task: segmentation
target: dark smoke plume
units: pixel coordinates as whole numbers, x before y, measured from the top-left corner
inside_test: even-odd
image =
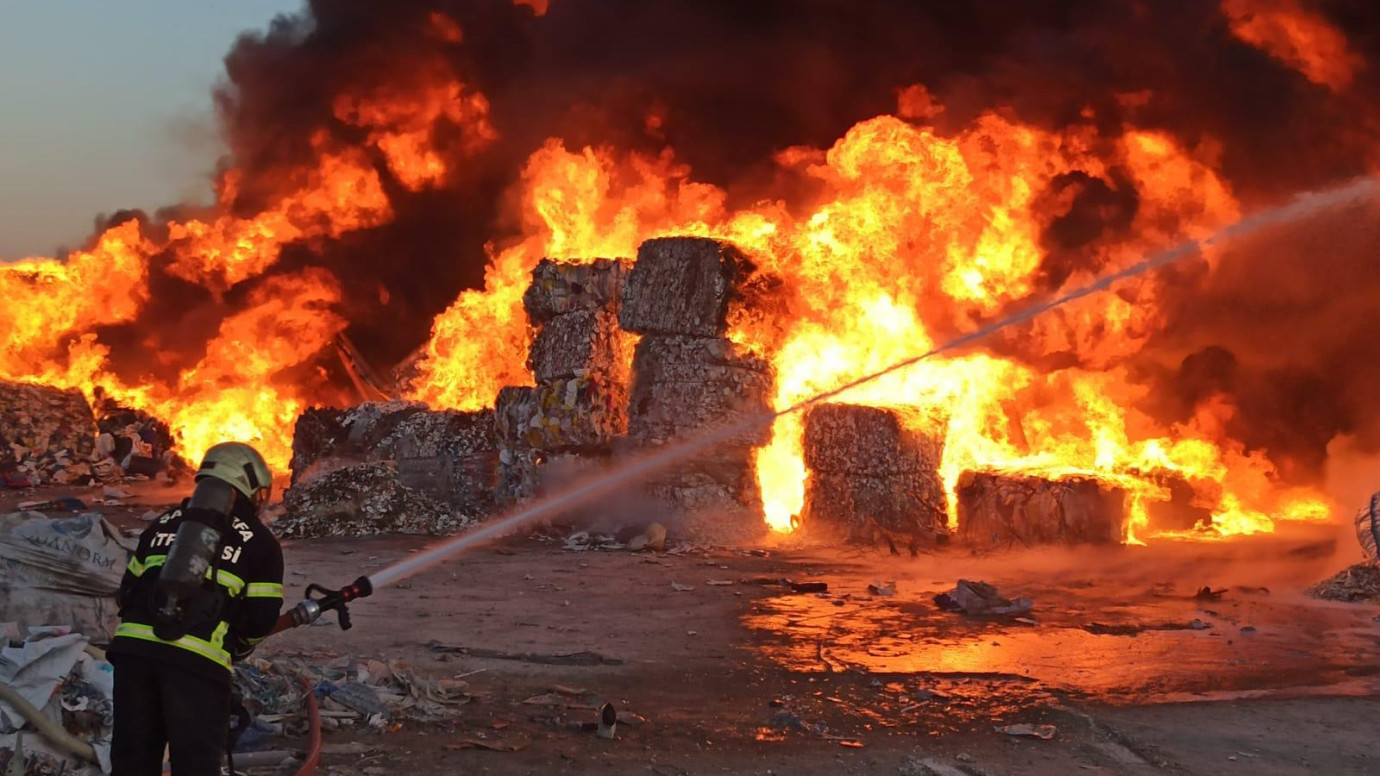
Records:
[[[486,244],[513,236],[500,211],[526,157],[547,138],[652,151],[669,144],[699,179],[725,187],[734,203],[752,202],[773,178],[772,153],[794,145],[828,146],[858,120],[895,110],[897,88],[922,82],[948,109],[936,119],[940,132],[957,130],[983,110],[1003,110],[1026,122],[1054,128],[1093,121],[1114,134],[1124,124],[1167,131],[1192,148],[1209,136],[1219,141],[1222,173],[1246,208],[1374,169],[1380,116],[1380,6],[1366,0],[1312,3],[1349,36],[1354,51],[1370,59],[1347,90],[1331,91],[1233,35],[1217,3],[1206,0],[982,0],[961,3],[883,0],[554,0],[544,17],[507,0],[311,0],[303,12],[240,39],[226,58],[226,79],[215,98],[230,156],[221,163],[245,173],[235,209],[250,215],[313,157],[310,138],[319,131],[362,145],[362,130],[339,122],[332,109],[337,96],[364,88],[402,93],[440,65],[488,97],[498,141],[481,155],[461,157],[457,140],[451,178],[436,190],[412,193],[386,177],[396,216],[390,224],[315,246],[290,248],[275,272],[322,264],[341,278],[355,341],[377,363],[393,363],[426,338],[430,320],[463,289],[481,284]],[[1169,325],[1138,372],[1157,387],[1152,410],[1166,421],[1185,417],[1198,402],[1220,393],[1237,399],[1240,438],[1271,453],[1293,474],[1315,474],[1330,436],[1348,431],[1380,445],[1375,413],[1365,407],[1380,354],[1362,328],[1380,287],[1374,230],[1348,232],[1344,247],[1334,230],[1237,253],[1216,276],[1167,289]],[[1073,210],[1051,219],[1042,242],[1049,255],[1040,278],[1052,290],[1076,272],[1097,270],[1094,247],[1124,234],[1138,207],[1133,185],[1114,174],[1107,179],[1068,175],[1041,197],[1072,196]],[[207,304],[219,304],[184,282],[156,282],[160,298],[129,331],[191,334]],[[464,30],[460,43],[432,33],[431,15],[442,11]],[[648,114],[663,116],[662,129],[648,132]],[[152,320],[186,322],[186,327],[151,327]]]

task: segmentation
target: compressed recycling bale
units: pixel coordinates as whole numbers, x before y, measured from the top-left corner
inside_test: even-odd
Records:
[[[947,511],[942,482],[935,471],[920,471],[882,476],[810,471],[806,481],[805,504],[802,518],[806,525],[831,525],[841,530],[851,539],[872,539],[879,533],[903,536],[929,543],[946,534]]]
[[[755,268],[737,247],[728,243],[705,238],[687,237],[649,239],[640,246],[636,262],[629,272],[624,286],[620,317],[623,328],[642,334],[720,337],[726,332],[730,302],[739,297],[739,286],[747,282]]]
[[[365,462],[433,459],[466,460],[488,460],[493,469],[495,420],[493,411],[464,412],[431,410],[420,404],[392,402],[363,404],[345,410],[316,408],[307,409],[297,420],[293,440],[292,485],[351,464]],[[492,490],[490,482],[477,485],[485,492]],[[460,494],[461,501],[467,503],[467,496]],[[485,478],[481,468],[478,477]]]
[[[810,409],[805,413],[803,439],[805,462],[810,471],[879,477],[937,470],[942,460],[944,447],[944,426],[937,416],[906,408],[885,408],[845,404],[822,404]]]
[[[495,489],[495,501],[500,508],[508,508],[536,497],[540,483],[539,471],[543,456],[539,451],[528,449],[516,449],[500,448],[498,455],[498,471]]]
[[[508,508],[532,499],[577,478],[604,463],[605,456],[587,454],[551,453],[527,449],[523,450],[499,450],[499,472],[495,494],[496,500],[501,507]]]
[[[627,382],[634,336],[620,329],[615,311],[604,308],[592,310],[579,310],[558,315],[541,326],[530,350],[527,363],[539,383],[600,373],[617,382]]]
[[[675,438],[702,432],[718,426],[736,424],[772,413],[770,401],[774,386],[771,370],[764,360],[740,353],[729,340],[678,336],[646,336],[638,343],[634,351],[632,392],[629,405],[628,434],[643,443],[658,444]],[[762,423],[736,433],[724,443],[739,446],[761,446],[770,440],[770,424]]]
[[[625,259],[601,258],[579,263],[549,259],[542,259],[532,273],[532,282],[523,295],[523,305],[532,324],[543,324],[556,317],[574,312],[616,307],[621,299],[629,262]]]
[[[477,516],[468,514],[401,484],[393,465],[374,462],[344,467],[294,485],[284,493],[285,516],[273,522],[272,529],[279,536],[295,538],[312,538],[332,536],[363,536],[391,533],[445,535],[457,532],[474,522]]]
[[[615,438],[628,432],[627,389],[621,384],[596,374],[588,376],[549,381],[534,387],[504,387],[496,400],[497,432],[501,445],[515,449],[525,448],[553,452],[568,452],[580,450],[606,450]]]
[[[961,475],[957,489],[959,534],[969,543],[981,547],[1021,544],[1027,545],[1057,543],[1113,544],[1123,540],[1126,512],[1126,491],[1090,475],[1063,475],[1047,478],[1030,474],[994,471],[966,471]]]
[[[1375,493],[1364,506],[1359,509],[1355,517],[1355,525],[1358,539],[1367,562],[1380,568],[1380,493]]]
[[[82,467],[84,461],[89,460],[94,449],[97,430],[92,410],[83,394],[74,390],[66,391],[35,384],[0,381],[0,445],[0,474],[4,474],[7,482],[39,485],[51,482],[74,482],[80,477],[90,477],[89,472],[84,470],[77,476],[72,475],[71,467]]]

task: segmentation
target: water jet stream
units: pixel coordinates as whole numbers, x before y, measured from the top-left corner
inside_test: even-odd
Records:
[[[1265,209],[1225,227],[1203,240],[1188,240],[1064,294],[1036,304],[879,371],[862,376],[776,412],[763,414],[664,446],[659,450],[621,463],[584,482],[537,501],[477,529],[439,543],[414,556],[385,567],[369,577],[375,589],[395,584],[451,557],[500,536],[527,523],[577,505],[686,458],[745,431],[771,424],[776,418],[833,399],[850,390],[909,367],[934,356],[972,344],[1010,326],[1023,323],[1043,313],[1108,288],[1121,281],[1136,277],[1199,251],[1203,247],[1238,238],[1269,226],[1292,222],[1349,203],[1353,203],[1380,196],[1380,179],[1365,177],[1341,187],[1298,195],[1289,203]]]

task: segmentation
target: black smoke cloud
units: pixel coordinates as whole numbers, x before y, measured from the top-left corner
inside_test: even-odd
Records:
[[[773,179],[772,153],[794,145],[828,146],[856,121],[894,110],[897,88],[923,82],[948,108],[936,121],[939,131],[956,131],[983,110],[1001,110],[1046,128],[1093,122],[1113,135],[1125,123],[1170,132],[1191,148],[1210,136],[1220,142],[1223,175],[1247,207],[1363,172],[1375,163],[1373,136],[1380,123],[1380,78],[1373,77],[1380,44],[1380,7],[1366,0],[1312,3],[1349,34],[1354,50],[1372,59],[1350,89],[1336,94],[1232,35],[1216,4],[1207,0],[981,0],[962,3],[883,0],[552,0],[544,17],[506,0],[311,0],[299,14],[275,20],[266,32],[245,34],[226,57],[226,79],[214,96],[230,155],[221,164],[245,173],[235,210],[249,216],[313,158],[310,138],[319,131],[362,145],[362,131],[334,118],[335,97],[362,86],[401,91],[439,61],[488,98],[499,140],[484,153],[452,164],[453,174],[439,189],[413,193],[388,180],[396,217],[390,224],[310,247],[289,248],[275,272],[319,263],[342,279],[353,338],[378,363],[394,362],[425,339],[431,319],[463,289],[481,284],[487,243],[511,237],[501,206],[528,155],[548,138],[653,151],[669,144],[700,180],[723,186],[739,204],[757,199]],[[1314,471],[1330,433],[1368,426],[1362,388],[1347,376],[1356,373],[1354,331],[1340,320],[1319,345],[1297,336],[1262,360],[1255,351],[1262,331],[1254,316],[1303,320],[1331,300],[1350,307],[1380,281],[1359,259],[1280,290],[1279,273],[1295,274],[1297,254],[1280,249],[1241,276],[1228,272],[1169,291],[1169,323],[1154,361],[1136,366],[1157,387],[1154,411],[1167,420],[1183,416],[1212,389],[1240,397],[1243,436],[1301,471]],[[1115,174],[1107,180],[1073,175],[1057,182],[1071,208],[1051,218],[1043,242],[1049,256],[1040,278],[1052,290],[1075,272],[1097,269],[1094,248],[1123,234],[1136,212],[1136,192]],[[192,306],[208,304],[204,294],[172,284],[144,318],[195,319]],[[464,30],[459,44],[432,33],[431,14],[444,12]],[[648,133],[645,117],[654,112],[664,118],[660,132]],[[1303,412],[1304,425],[1280,420]]]

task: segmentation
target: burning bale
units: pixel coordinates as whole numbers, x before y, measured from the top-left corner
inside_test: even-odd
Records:
[[[390,533],[441,535],[454,533],[475,522],[478,515],[467,514],[422,492],[402,485],[397,470],[387,463],[374,462],[345,466],[295,485],[284,493],[285,517],[273,522],[272,529],[279,536],[293,538],[312,538],[332,536],[363,536]]]
[[[668,238],[645,241],[626,283],[620,320],[624,328],[644,335],[634,350],[627,438],[631,449],[651,447],[769,415],[775,378],[767,361],[745,353],[722,335],[727,331],[730,301],[745,298],[743,289],[754,269],[740,251],[730,244],[701,238]],[[755,449],[770,440],[770,426],[764,423],[734,433],[694,459],[649,477],[646,491],[678,515],[701,517],[715,521],[702,527],[717,538],[738,538],[761,530],[762,501],[754,473]],[[683,523],[691,534],[699,531]]]
[[[638,343],[633,360],[633,383],[629,413],[629,436],[643,444],[661,444],[672,439],[708,430],[717,426],[736,424],[771,413],[770,397],[773,387],[772,373],[766,361],[740,352],[728,339],[681,336],[646,336]],[[724,447],[753,447],[765,444],[770,438],[770,425],[764,423],[735,434],[723,442]]]
[[[607,457],[614,440],[627,432],[628,378],[632,337],[619,327],[619,308],[627,264],[622,260],[602,259],[582,264],[545,259],[532,271],[533,281],[522,298],[530,320],[539,327],[526,361],[536,380],[536,385],[503,387],[495,402],[496,430],[500,454],[496,499],[506,507],[537,495],[542,469],[552,461],[582,455],[597,458]]]
[[[561,315],[579,311],[610,310],[617,312],[622,297],[624,280],[627,273],[627,262],[622,259],[598,259],[581,265],[544,258],[533,271],[531,284],[523,295],[523,305],[532,324],[541,325]]]
[[[736,247],[726,242],[697,237],[672,237],[648,240],[639,247],[637,260],[628,276],[623,293],[620,320],[624,329],[641,334],[656,335],[683,335],[706,338],[722,337],[726,332],[730,301],[739,295],[739,290],[755,268]]]
[[[966,471],[961,476],[957,488],[959,533],[968,543],[981,547],[1059,543],[1115,544],[1122,540],[1126,515],[1126,491],[1091,474],[1077,474],[1045,477],[1024,473],[992,471]]]
[[[627,366],[631,354],[630,337],[619,328],[617,312],[604,309],[575,311],[554,317],[540,328],[529,353],[528,364],[538,384],[576,377],[605,376],[611,382],[625,384],[627,380]]]
[[[89,484],[94,476],[91,461],[96,439],[96,426],[91,407],[80,392],[60,390],[40,385],[0,381],[0,440],[6,447],[0,460],[0,477],[10,486],[23,487],[47,484]]]
[[[596,378],[571,378],[552,381],[533,387],[507,387],[501,390],[496,401],[496,411],[499,439],[510,449],[532,449],[549,452],[603,451],[626,430],[626,393],[616,384]]]
[[[804,456],[808,472],[803,519],[808,523],[832,524],[844,530],[851,539],[868,541],[899,536],[931,543],[946,533],[947,510],[943,484],[938,472],[945,444],[941,419],[917,411],[843,404],[824,404],[810,409],[804,417]]]

